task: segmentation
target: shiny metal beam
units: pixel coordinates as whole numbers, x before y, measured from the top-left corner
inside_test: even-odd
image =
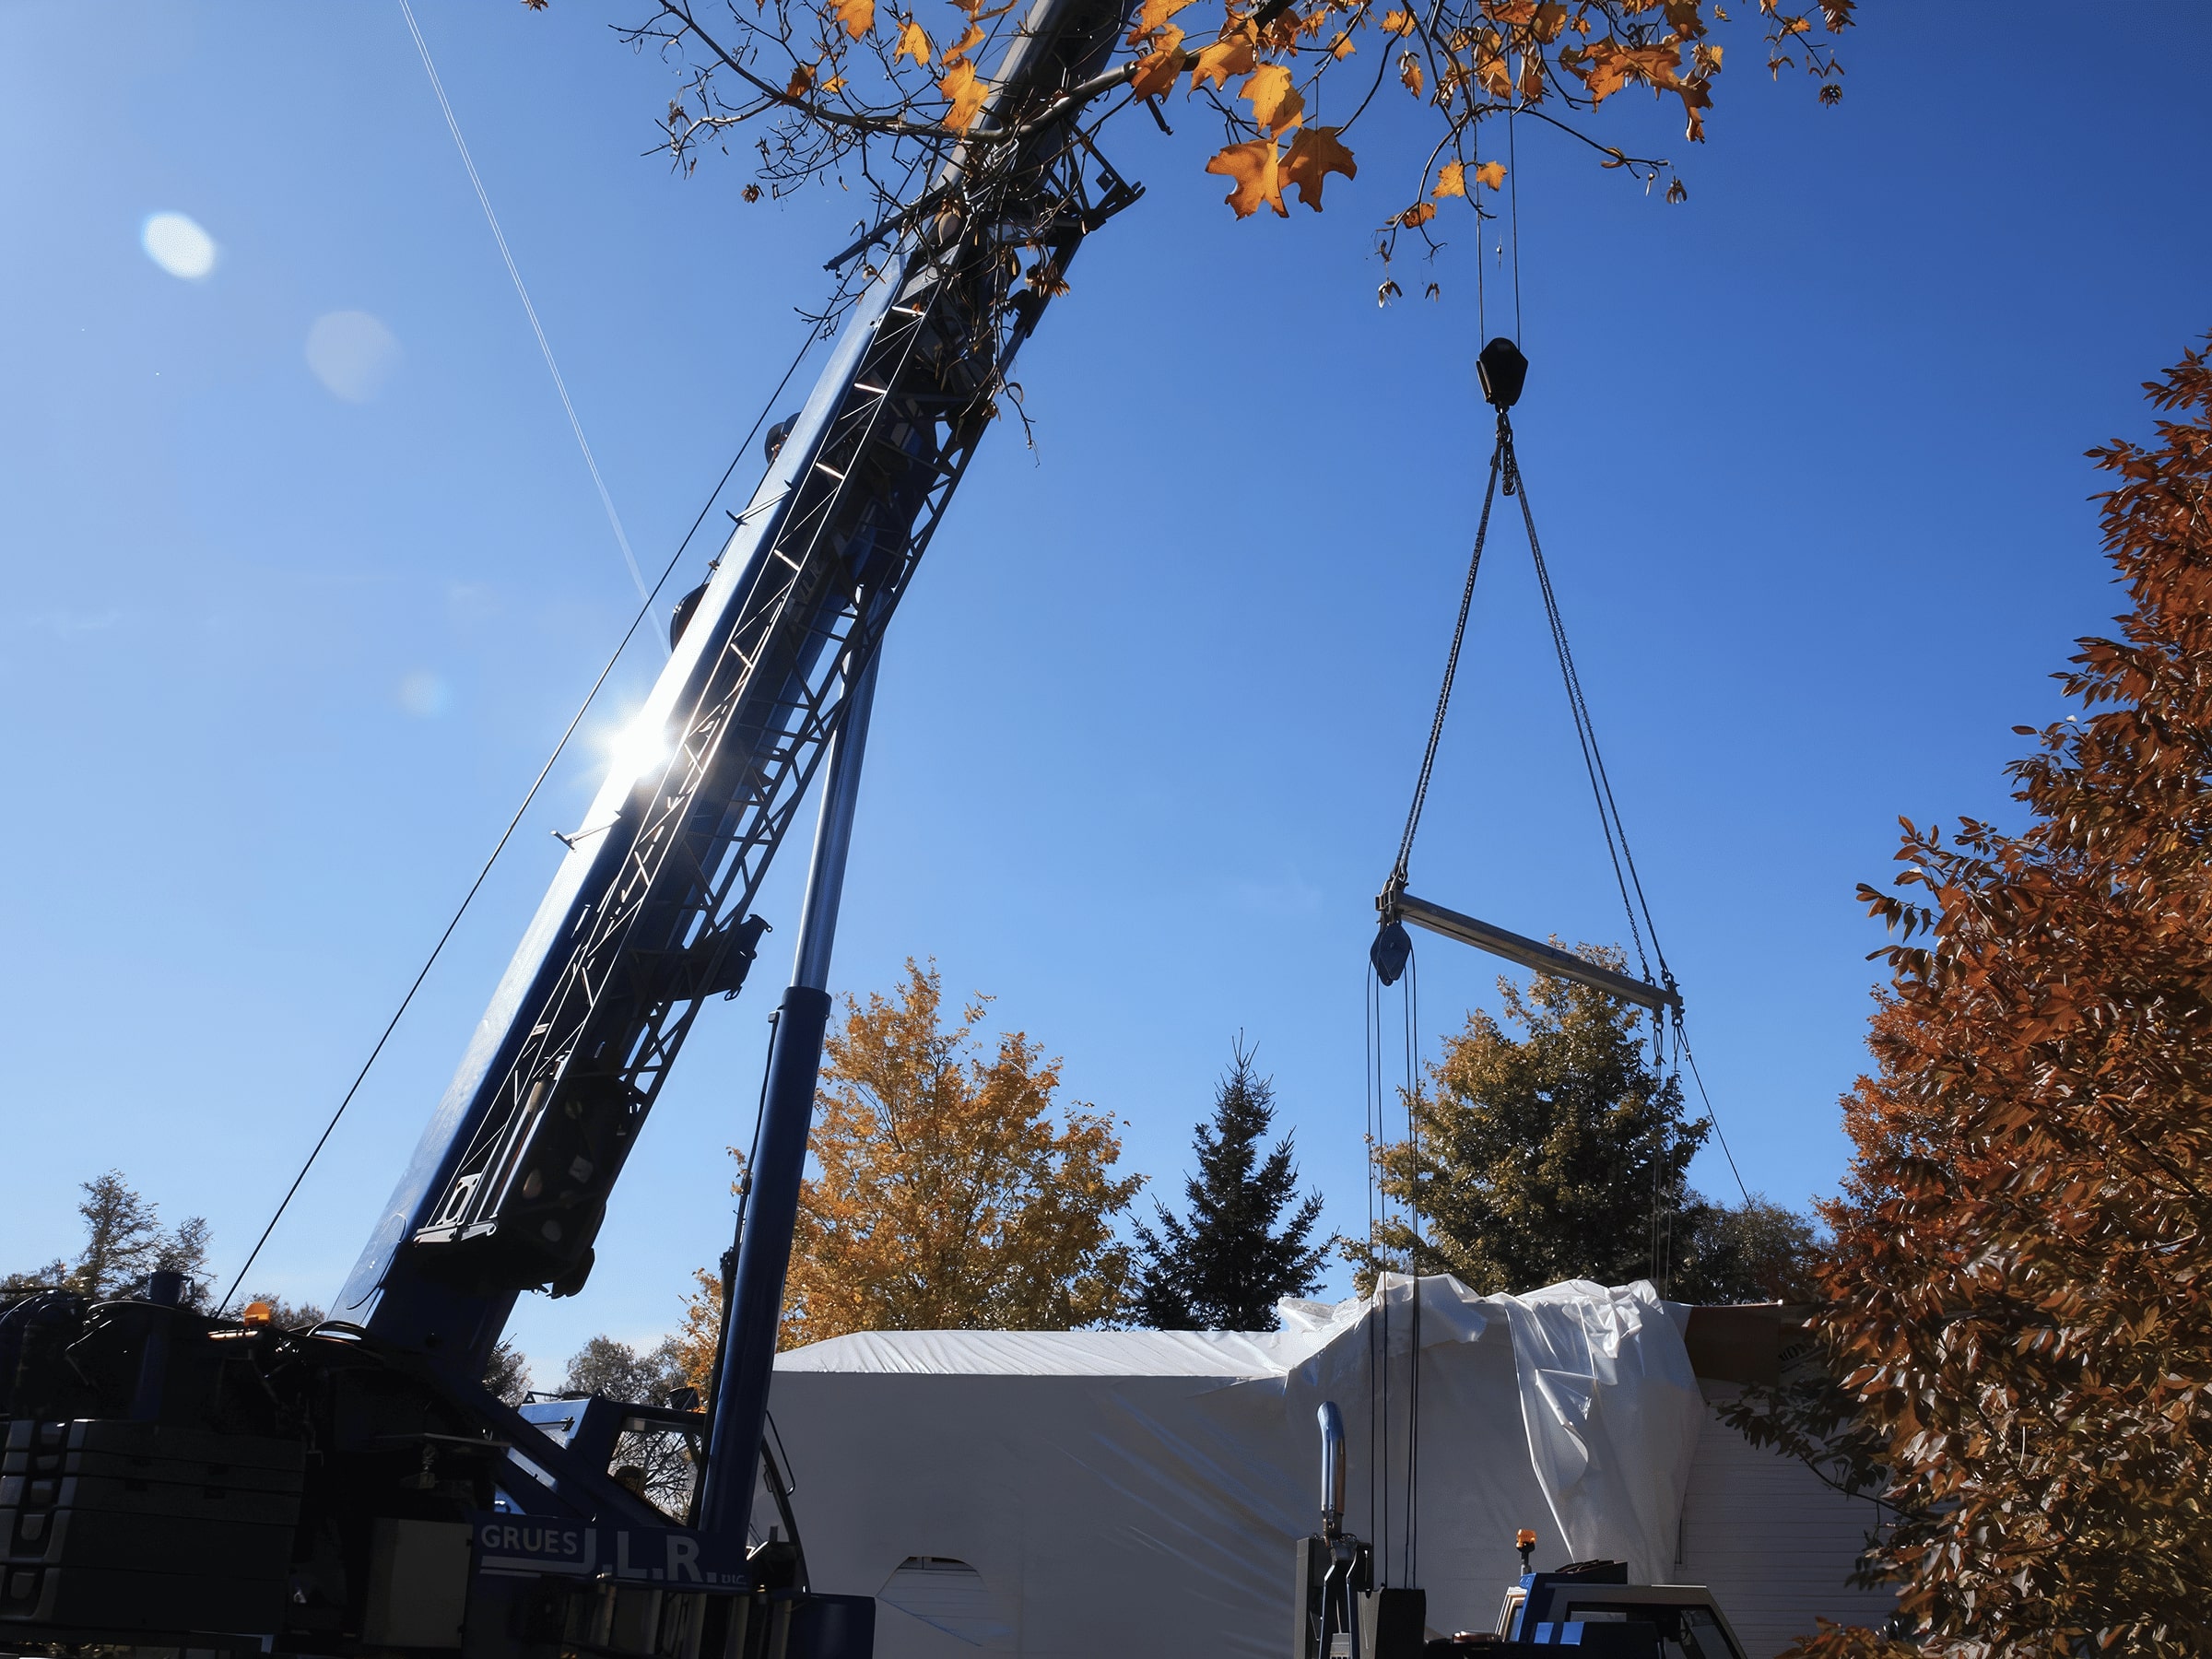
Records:
[[[1398,894],[1394,904],[1398,918],[1543,973],[1581,983],[1621,999],[1656,1011],[1682,1007],[1681,994],[1671,986],[1660,986],[1606,968],[1547,944],[1493,925],[1407,894]]]

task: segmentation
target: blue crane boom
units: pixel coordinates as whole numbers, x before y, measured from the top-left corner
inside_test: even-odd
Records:
[[[519,1292],[571,1293],[584,1282],[610,1191],[703,1001],[739,985],[762,930],[751,908],[849,700],[990,419],[1009,362],[1050,300],[1051,282],[1014,289],[1006,253],[1026,245],[1064,272],[1083,235],[1137,194],[1053,119],[1029,135],[988,143],[1099,70],[1122,23],[1122,7],[1078,0],[1040,0],[1010,51],[974,137],[947,161],[929,196],[937,213],[906,234],[847,320],[830,361],[753,497],[488,1006],[435,1113],[338,1299],[337,1314],[459,1376],[479,1377]]]
[[[929,189],[843,255],[877,258],[812,391],[683,620],[670,659],[627,736],[332,1312],[311,1331],[281,1331],[265,1304],[229,1320],[184,1306],[180,1275],[157,1273],[140,1293],[97,1303],[62,1285],[0,1298],[0,1475],[23,1489],[0,1509],[0,1643],[159,1645],[368,1659],[394,1651],[465,1650],[467,1659],[865,1659],[874,1601],[813,1591],[762,1424],[825,1018],[827,970],[880,641],[1005,392],[1006,371],[1088,232],[1139,194],[1104,162],[1077,122],[1127,73],[1104,70],[1134,0],[1035,0],[1001,64],[978,122],[930,158]],[[782,999],[710,1413],[696,1399],[502,1402],[482,1379],[518,1295],[582,1288],[614,1186],[703,1002],[742,985],[766,924],[756,912],[764,876],[824,765],[830,773],[791,982]],[[751,1493],[764,1468],[787,1535],[751,1542]],[[640,1457],[701,1477],[654,1481]]]

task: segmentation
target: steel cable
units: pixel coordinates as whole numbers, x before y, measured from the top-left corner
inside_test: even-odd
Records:
[[[229,1306],[359,1088],[553,769],[636,633],[651,615],[653,603],[664,587],[787,386],[822,332],[812,328],[724,473],[611,653],[395,1009],[214,1312],[218,1315]]]

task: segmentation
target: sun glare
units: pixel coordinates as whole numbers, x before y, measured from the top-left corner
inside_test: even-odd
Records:
[[[333,395],[347,403],[367,403],[382,389],[401,355],[397,340],[380,319],[361,311],[331,312],[314,321],[305,343],[305,359],[313,374]]]
[[[649,712],[641,713],[616,735],[609,745],[611,770],[614,774],[633,779],[666,762],[673,749],[667,737],[665,721],[657,721]]]
[[[207,232],[191,218],[180,212],[167,211],[151,214],[142,226],[141,241],[145,252],[155,264],[172,276],[188,280],[205,279],[216,266],[218,247]]]

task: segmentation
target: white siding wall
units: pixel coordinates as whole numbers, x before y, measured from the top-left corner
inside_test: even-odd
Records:
[[[1813,1633],[1817,1616],[1850,1624],[1878,1626],[1895,1608],[1891,1592],[1851,1587],[1847,1578],[1877,1514],[1872,1500],[1844,1498],[1796,1460],[1755,1446],[1711,1415],[1700,1434],[1685,1502],[1676,1580],[1709,1586],[1754,1659],[1770,1659],[1797,1637]],[[1733,1386],[1706,1383],[1709,1401],[1734,1394]]]

